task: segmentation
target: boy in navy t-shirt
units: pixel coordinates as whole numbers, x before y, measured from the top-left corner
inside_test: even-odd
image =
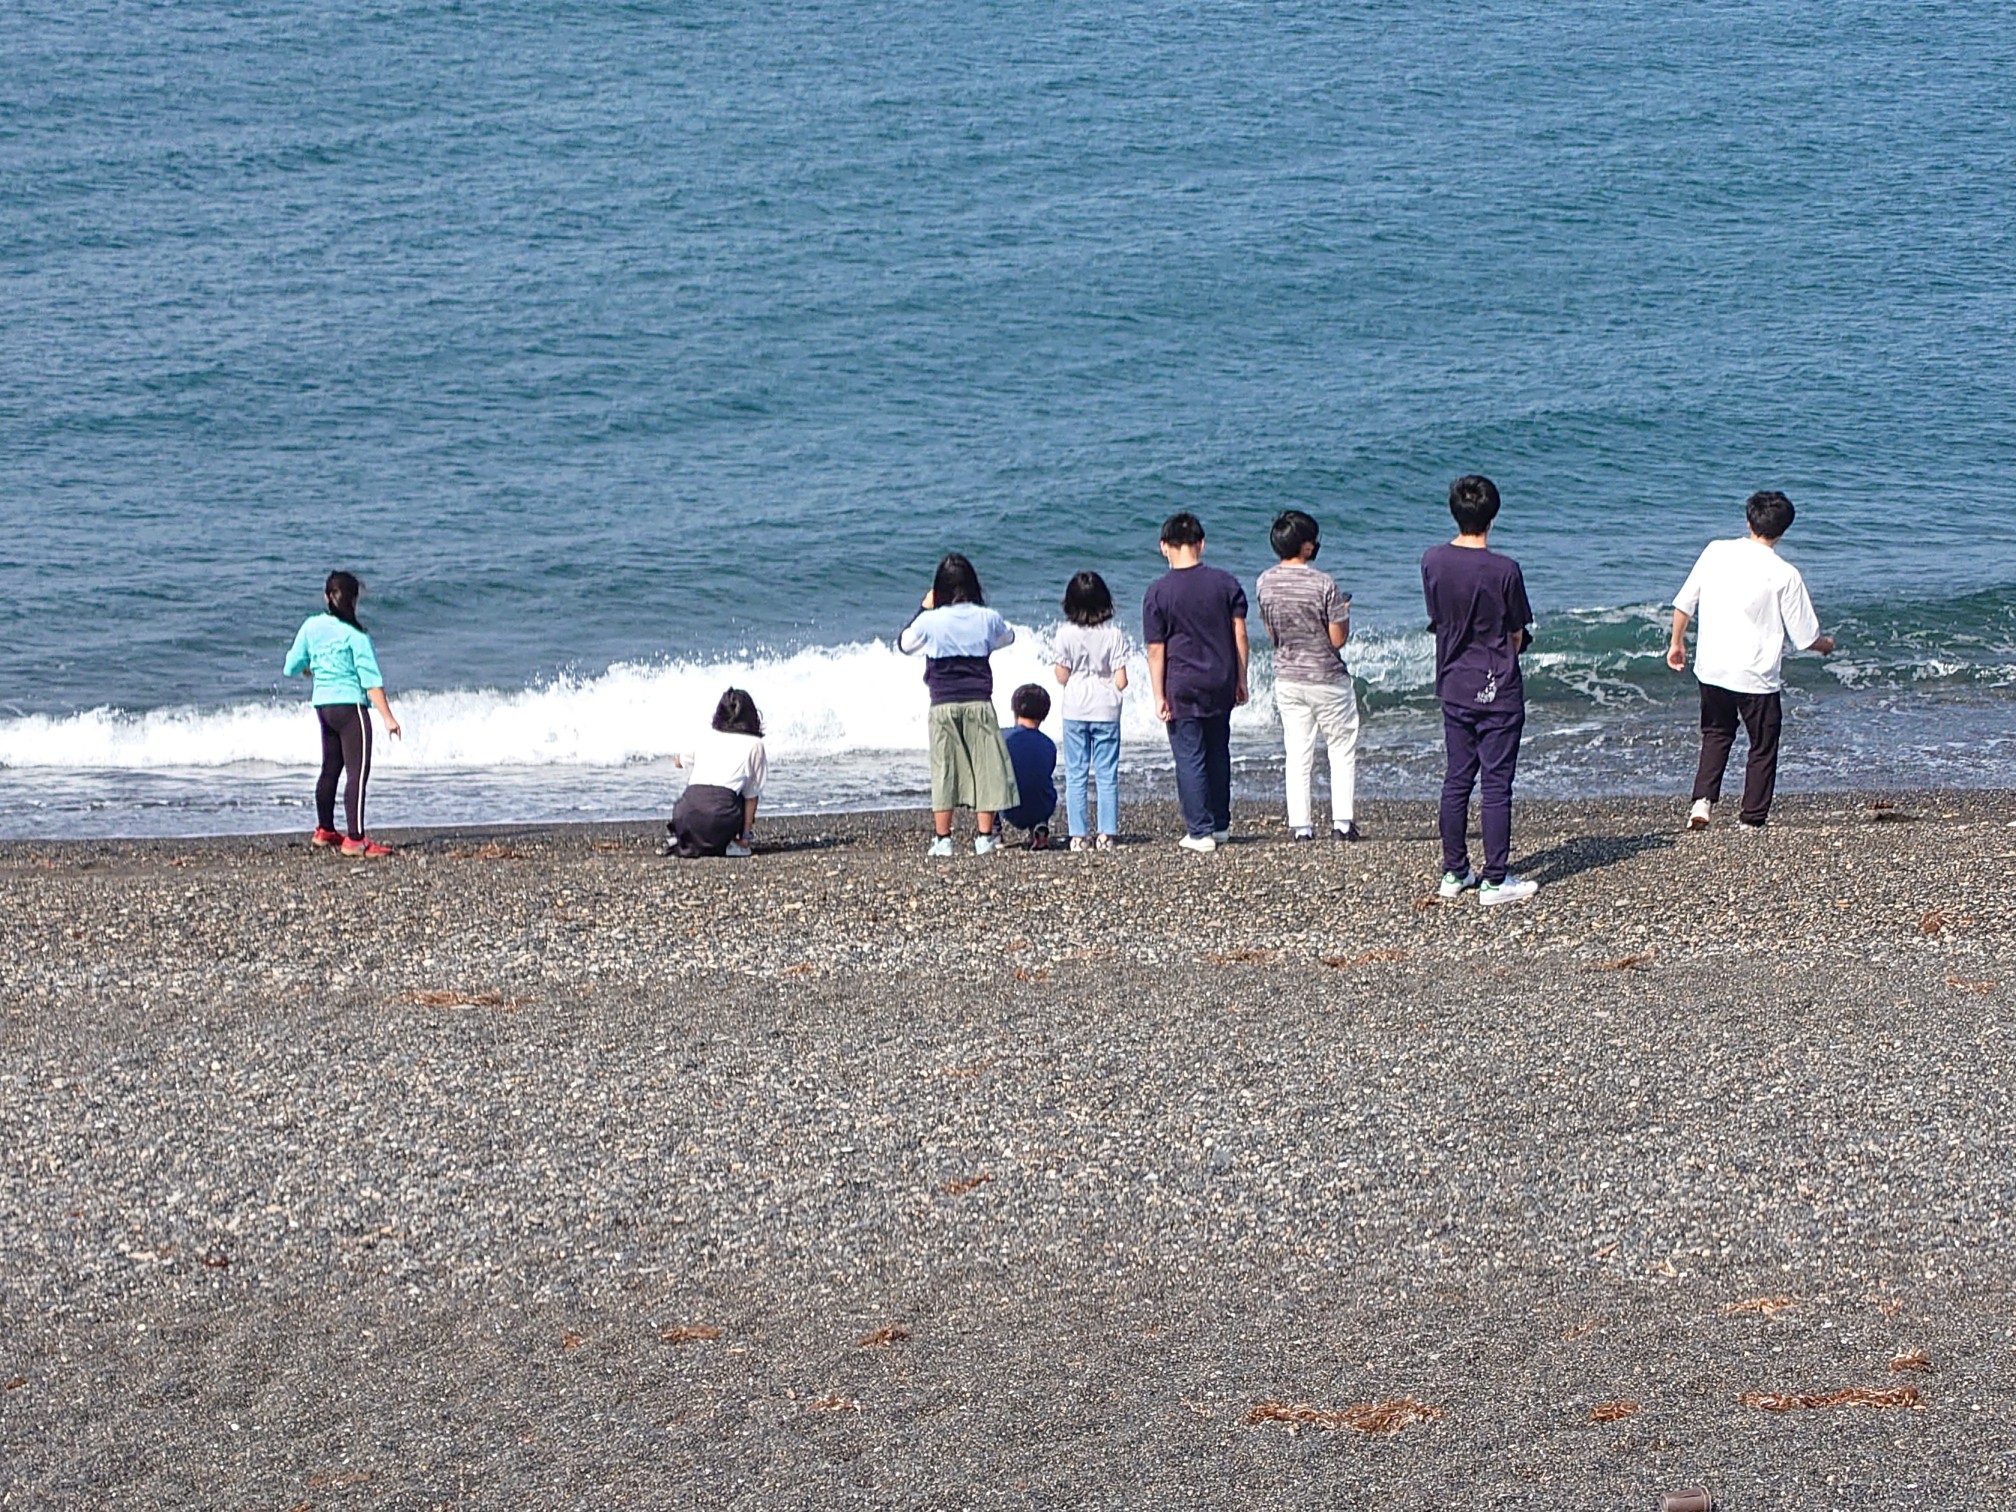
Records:
[[[1501,503],[1491,480],[1473,474],[1454,481],[1448,503],[1459,533],[1452,542],[1430,548],[1421,560],[1424,593],[1436,647],[1436,691],[1443,708],[1447,764],[1440,808],[1440,831],[1445,858],[1439,896],[1451,900],[1477,886],[1481,903],[1489,905],[1532,897],[1539,884],[1510,874],[1511,793],[1526,713],[1519,656],[1529,643],[1532,613],[1518,563],[1488,548],[1488,534]],[[1481,775],[1485,867],[1481,876],[1470,868],[1466,839],[1469,801]]]
[[[1168,727],[1186,833],[1180,845],[1207,853],[1229,838],[1231,804],[1229,738],[1231,710],[1247,701],[1248,642],[1246,628],[1247,598],[1232,574],[1202,564],[1204,529],[1194,513],[1173,514],[1162,526],[1161,551],[1171,570],[1150,586],[1144,600],[1144,639],[1156,709]]]
[[[1019,798],[1017,805],[1001,813],[1004,823],[1029,831],[1029,849],[1046,850],[1050,845],[1049,827],[1058,804],[1054,777],[1058,747],[1040,728],[1051,709],[1051,698],[1040,685],[1024,684],[1011,695],[1011,709],[1016,725],[1003,736],[1014,772]]]

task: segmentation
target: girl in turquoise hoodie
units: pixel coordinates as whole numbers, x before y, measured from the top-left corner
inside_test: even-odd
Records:
[[[390,709],[372,643],[355,612],[362,585],[353,574],[332,571],[325,584],[326,612],[310,617],[299,629],[283,667],[287,676],[306,674],[312,679],[311,701],[318,717],[322,741],[322,765],[316,792],[318,826],[311,840],[318,848],[339,844],[345,856],[377,858],[392,855],[392,849],[367,838],[364,823],[372,745],[371,706],[375,706],[389,734],[399,738],[402,728]],[[347,830],[341,834],[334,828],[334,802],[339,772],[343,777]]]

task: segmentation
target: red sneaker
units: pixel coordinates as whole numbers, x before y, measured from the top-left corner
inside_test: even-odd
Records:
[[[345,838],[341,845],[342,854],[347,857],[376,859],[393,856],[395,851],[390,847],[366,838],[352,840]]]
[[[340,844],[343,838],[340,832],[332,829],[317,827],[313,833],[310,844],[319,848],[327,848]]]

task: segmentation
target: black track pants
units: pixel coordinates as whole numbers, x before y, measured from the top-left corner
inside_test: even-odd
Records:
[[[365,802],[371,762],[372,728],[368,705],[317,705],[322,741],[322,764],[316,792],[318,826],[334,830],[334,804],[339,773],[344,777],[344,798],[348,837],[360,840],[365,834]]]
[[[1703,683],[1700,687],[1702,741],[1693,799],[1720,800],[1723,778],[1740,721],[1750,740],[1740,817],[1744,823],[1765,824],[1774,798],[1782,723],[1781,695],[1776,692],[1760,694],[1738,692]]]

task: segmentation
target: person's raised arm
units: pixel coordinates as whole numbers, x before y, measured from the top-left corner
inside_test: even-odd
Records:
[[[924,647],[925,642],[923,634],[916,629],[917,619],[935,606],[935,590],[924,595],[919,609],[899,633],[897,640],[899,650],[907,654],[913,654]]]
[[[312,672],[306,644],[306,627],[305,623],[296,636],[283,664],[283,676],[289,677],[306,674],[312,679]]]

